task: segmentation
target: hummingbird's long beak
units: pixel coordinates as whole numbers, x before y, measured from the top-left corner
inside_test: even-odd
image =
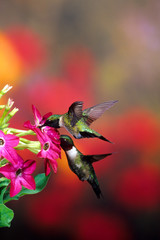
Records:
[[[60,128],[59,123],[59,119],[54,119],[56,120],[46,120],[46,122],[40,127],[47,126],[55,128]]]
[[[46,125],[46,121],[43,125],[37,127],[41,129],[42,127],[47,126],[49,125]]]

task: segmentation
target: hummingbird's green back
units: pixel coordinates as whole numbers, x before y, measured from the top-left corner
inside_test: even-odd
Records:
[[[83,118],[80,119],[72,128],[71,123],[71,122],[68,116],[68,113],[67,113],[63,115],[63,121],[65,126],[70,133],[78,138],[79,132],[86,132],[86,131],[88,132],[97,134],[97,132],[96,132],[87,125]]]
[[[53,121],[58,119],[63,115],[55,114],[53,115],[51,115],[48,119],[48,120]]]

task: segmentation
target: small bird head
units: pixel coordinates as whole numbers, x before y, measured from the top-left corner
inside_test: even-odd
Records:
[[[59,120],[61,116],[61,115],[56,114],[51,116],[46,120],[46,121],[43,126],[48,126],[56,128],[60,128],[59,124]]]
[[[71,149],[74,145],[73,140],[71,139],[72,138],[67,135],[61,135],[60,138],[61,142],[61,146],[64,151],[67,151]]]

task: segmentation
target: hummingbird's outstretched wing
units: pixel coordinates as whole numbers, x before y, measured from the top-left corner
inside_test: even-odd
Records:
[[[104,158],[109,156],[113,154],[112,153],[108,153],[106,154],[92,155],[83,155],[82,160],[85,161],[89,162],[90,163],[96,162],[100,160],[104,159]]]
[[[72,104],[69,108],[68,113],[68,117],[71,122],[71,126],[73,127],[82,117],[82,112],[83,102],[81,101],[77,101],[73,103]]]
[[[84,121],[89,125],[94,121],[100,117],[104,112],[110,108],[117,102],[119,101],[117,100],[113,101],[109,101],[95,105],[95,106],[85,109],[82,114],[83,116]]]

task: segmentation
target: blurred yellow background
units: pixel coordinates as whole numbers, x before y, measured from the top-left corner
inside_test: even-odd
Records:
[[[84,108],[109,100],[118,100],[120,101],[93,124],[93,128],[115,143],[114,145],[95,139],[83,139],[74,141],[79,150],[86,154],[95,154],[111,152],[117,152],[114,155],[94,164],[104,199],[97,200],[90,186],[86,183],[82,183],[70,170],[64,153],[62,151],[62,159],[58,159],[58,171],[56,175],[53,173],[45,190],[39,194],[25,197],[17,201],[12,202],[8,205],[15,210],[15,217],[10,229],[0,229],[0,235],[4,238],[27,239],[69,239],[84,240],[88,239],[115,240],[156,240],[160,239],[160,139],[160,30],[160,4],[158,0],[148,1],[119,0],[115,1],[107,0],[26,0],[0,0],[0,87],[9,84],[13,85],[13,90],[7,95],[15,100],[15,106],[20,109],[11,122],[13,127],[23,128],[24,121],[29,120],[33,121],[31,105],[33,104],[38,108],[42,115],[51,111],[56,114],[65,113],[72,102],[80,100],[84,102]],[[25,150],[22,154],[25,159],[37,159],[38,171],[44,172],[43,161]],[[66,133],[65,129],[60,129],[60,133]],[[6,95],[3,102],[8,100]]]

